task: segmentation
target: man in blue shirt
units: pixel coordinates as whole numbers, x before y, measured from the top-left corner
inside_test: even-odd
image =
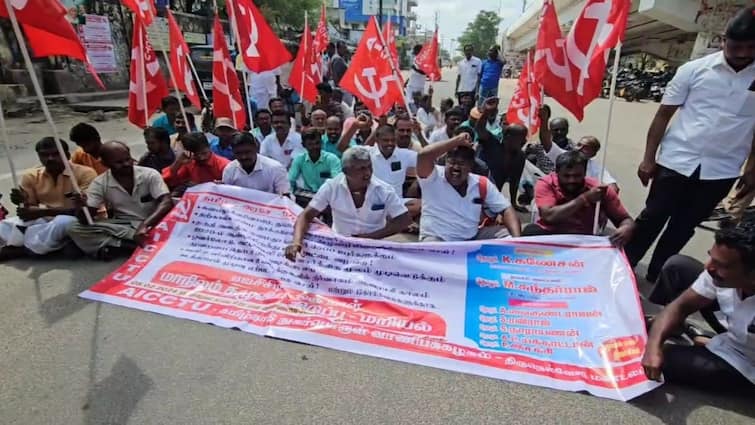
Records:
[[[222,117],[216,119],[214,134],[216,137],[209,141],[211,151],[214,153],[231,161],[235,159],[234,153],[231,145],[234,135],[238,133],[237,129],[233,125],[233,119]]]
[[[483,102],[489,98],[498,96],[498,87],[501,76],[504,63],[499,57],[499,50],[498,46],[492,46],[488,52],[488,58],[482,62],[479,87],[480,87],[480,94],[478,100],[478,106],[482,106]]]

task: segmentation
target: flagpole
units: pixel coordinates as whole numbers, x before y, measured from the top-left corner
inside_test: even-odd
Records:
[[[409,103],[404,89],[401,85],[398,76],[398,71],[389,50],[388,55],[389,61],[394,77],[394,81],[402,95],[403,101],[404,99],[406,109],[410,119],[414,118],[409,107]],[[378,31],[378,35],[382,46],[384,50],[389,49],[387,45],[383,36],[382,27],[376,24]]]
[[[173,72],[171,63],[167,53],[164,49],[162,52],[168,69],[169,76],[174,87],[174,90],[179,103],[180,110],[186,126],[187,131],[191,132],[190,123],[186,111],[181,98],[181,94],[178,88],[177,80],[176,80],[174,72]]]
[[[304,110],[304,90],[306,71],[305,67],[308,53],[307,51],[308,47],[307,44],[307,40],[309,35],[303,33],[302,38],[303,36],[304,53],[303,58],[304,62],[302,65],[302,69],[301,84],[300,89],[301,91],[300,96],[302,103],[302,110]],[[308,13],[306,10],[304,13],[304,30],[308,29]]]
[[[0,130],[6,155],[11,173],[12,182],[14,187],[19,187],[19,183],[16,169],[11,154],[9,137],[8,136],[5,118],[1,100],[0,103]]]
[[[609,105],[607,117],[607,122],[604,141],[602,148],[602,155],[601,170],[599,184],[602,185],[606,167],[607,150],[611,127],[613,108],[615,101],[615,90],[619,65],[619,61],[623,44],[619,42],[614,50],[614,59],[609,98]],[[599,215],[601,205],[601,201],[598,201],[595,208],[593,234],[598,235]]]
[[[138,64],[138,68],[141,81],[142,91],[141,95],[143,100],[145,121],[145,126],[149,126],[149,112],[146,79],[146,64],[144,56],[145,53],[144,48],[144,37],[146,37],[146,27],[144,23],[135,18],[135,26],[137,21],[139,22],[141,35],[139,38],[140,60]]]
[[[229,23],[235,39],[238,51],[238,55],[240,55],[242,59],[242,64],[244,64],[244,69],[241,70],[246,100],[249,123],[249,128],[253,130],[254,126],[253,115],[251,105],[252,100],[249,93],[247,77],[247,67],[243,59],[243,52],[241,44],[236,20],[235,11],[232,0],[227,0],[230,4],[231,16],[229,16]],[[244,129],[237,129],[240,130]]]
[[[11,0],[4,0],[8,15],[16,37],[19,49],[21,52],[35,92],[39,100],[42,111],[51,128],[56,147],[64,165],[65,172],[69,175],[73,191],[80,194],[82,193],[62,144],[59,132],[54,122],[36,74],[34,71],[24,36],[19,25]],[[84,206],[83,211],[88,224],[94,224],[88,208]]]
[[[195,68],[193,61],[191,58],[190,54],[187,54],[186,58],[188,62],[194,77],[198,85],[203,98],[207,103],[208,99],[208,98],[202,83]]]

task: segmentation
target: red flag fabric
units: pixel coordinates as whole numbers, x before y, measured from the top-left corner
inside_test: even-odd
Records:
[[[313,41],[312,45],[313,49],[316,54],[321,56],[326,49],[329,42],[329,37],[327,25],[326,12],[326,7],[324,1],[321,6],[321,10],[320,17]]]
[[[389,49],[391,55],[391,59],[396,70],[400,69],[399,68],[399,64],[398,55],[396,44],[396,39],[391,20],[389,19],[383,28],[383,39],[387,45]],[[404,82],[403,77],[399,72],[397,75],[401,85],[404,86]]]
[[[143,22],[145,26],[149,26],[153,21],[156,15],[156,10],[154,4],[154,0],[122,0],[123,5],[130,9],[134,13],[135,17],[139,19]]]
[[[202,106],[195,84],[193,76],[188,64],[188,57],[190,51],[181,31],[171,11],[167,9],[167,17],[169,30],[170,58],[170,65],[173,71],[179,90],[185,93],[191,104],[201,110]]]
[[[437,27],[436,29],[433,38],[425,44],[420,52],[415,59],[415,63],[421,71],[422,70],[431,81],[440,81],[441,77],[441,72],[438,59],[439,57],[438,34]]]
[[[540,125],[539,111],[543,103],[541,86],[538,81],[535,74],[533,65],[528,54],[527,60],[522,71],[509,106],[506,117],[509,124],[520,124],[527,128],[530,135],[536,134],[538,132]]]
[[[290,53],[268,24],[259,10],[251,0],[228,0],[226,5],[230,23],[236,23],[236,34],[239,38],[241,46],[241,54],[246,67],[250,70],[258,73],[275,69],[291,61],[292,57]]]
[[[343,76],[340,82],[340,87],[359,98],[374,116],[381,116],[388,112],[394,104],[398,102],[403,103],[402,89],[393,73],[390,62],[390,54],[387,48],[381,41],[381,35],[378,29],[376,19],[372,17],[363,35],[347,71]]]
[[[23,30],[28,41],[32,56],[36,57],[57,56],[65,56],[80,60],[86,64],[89,71],[99,86],[104,89],[104,85],[90,63],[83,45],[74,28],[66,18],[67,12],[60,2],[55,0],[11,0],[11,4],[17,19]],[[4,1],[0,1],[0,17],[8,18],[9,16]]]
[[[312,37],[307,20],[305,19],[304,30],[301,39],[297,56],[292,67],[288,82],[291,87],[297,91],[305,101],[316,103],[318,92],[316,86],[322,79],[318,59],[319,55],[314,50]]]
[[[140,128],[145,128],[148,124],[148,117],[160,107],[162,99],[168,95],[168,89],[157,58],[147,37],[145,25],[137,18],[134,22],[131,57],[128,117],[129,121]],[[147,105],[144,104],[145,96]]]
[[[216,13],[214,21],[213,60],[213,100],[214,116],[219,117],[232,118],[236,129],[243,129],[246,125],[246,115],[243,107],[238,77],[233,63],[230,58],[230,54],[228,48],[221,23]]]
[[[552,0],[548,0],[544,3],[536,54],[537,73],[542,79],[546,92],[574,114],[580,122],[584,116],[584,108],[600,94],[608,53],[623,38],[632,0],[588,0],[566,38],[556,38],[558,24]]]

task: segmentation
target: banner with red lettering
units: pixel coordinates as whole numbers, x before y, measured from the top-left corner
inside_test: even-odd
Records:
[[[555,236],[506,240],[422,244],[377,241],[338,236],[324,225],[314,223],[305,241],[304,256],[292,263],[282,255],[292,236],[294,221],[302,209],[285,197],[226,185],[204,184],[190,188],[172,212],[153,231],[147,245],[113,273],[80,295],[85,298],[249,332],[362,354],[569,391],[585,391],[603,397],[627,401],[660,385],[646,380],[640,361],[647,337],[634,278],[625,256],[601,236]]]

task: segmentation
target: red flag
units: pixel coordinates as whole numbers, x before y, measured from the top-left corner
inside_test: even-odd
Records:
[[[134,22],[131,57],[128,117],[129,121],[142,129],[148,125],[147,118],[160,107],[162,99],[168,95],[167,85],[160,68],[159,62],[147,37],[146,28],[140,20],[136,19]],[[144,104],[145,96],[147,105]]]
[[[169,31],[170,57],[170,65],[173,71],[179,90],[183,91],[194,106],[201,110],[202,106],[195,84],[194,79],[188,64],[188,56],[190,51],[184,38],[182,32],[170,10],[166,8]]]
[[[153,0],[122,0],[123,5],[130,9],[134,13],[135,17],[144,23],[145,27],[151,25],[156,15],[156,11]]]
[[[388,112],[394,104],[398,102],[403,103],[402,90],[393,73],[390,61],[390,54],[386,46],[382,43],[376,20],[372,17],[348,68],[340,82],[340,87],[358,97],[374,116],[381,116]]]
[[[397,51],[395,34],[392,27],[392,23],[390,18],[385,25],[383,29],[383,39],[387,45],[389,49],[393,63],[395,69],[398,70],[399,68],[398,52]],[[397,75],[401,85],[404,86],[404,82],[403,77],[399,72]]]
[[[231,59],[221,23],[216,13],[214,22],[213,59],[213,99],[214,115],[217,117],[223,117],[232,118],[236,129],[243,129],[246,125],[246,116],[245,111],[242,105],[242,101],[239,82],[234,65]]]
[[[526,127],[530,135],[536,134],[539,129],[540,125],[539,111],[543,103],[541,87],[537,79],[528,53],[527,60],[524,66],[509,106],[506,117],[509,124],[520,124]]]
[[[11,0],[15,15],[27,38],[33,57],[58,56],[65,56],[80,60],[86,64],[89,71],[99,86],[104,89],[105,87],[92,67],[87,56],[86,50],[73,27],[66,18],[67,11],[58,0]],[[0,17],[9,17],[4,1],[0,1]]]
[[[304,100],[316,104],[318,92],[316,86],[322,79],[320,72],[320,62],[317,61],[319,56],[314,50],[312,37],[306,17],[305,19],[304,29],[296,58],[292,67],[289,79],[289,85],[299,93]]]
[[[236,34],[240,39],[242,59],[248,69],[255,72],[260,72],[272,70],[291,61],[293,57],[265,20],[262,14],[251,0],[228,0],[226,5],[230,24],[236,23]]]
[[[631,0],[588,0],[566,39],[561,37],[558,22],[552,0],[546,0],[543,6],[536,56],[536,72],[542,80],[546,92],[574,114],[577,119],[581,121],[584,115],[584,108],[600,94],[608,53],[623,38],[631,4]]]
[[[329,42],[329,36],[328,32],[326,14],[326,9],[324,1],[321,7],[320,19],[317,26],[313,42],[312,44],[314,52],[318,55],[322,55],[323,51],[325,51]]]
[[[425,44],[420,52],[415,59],[415,63],[419,69],[423,71],[431,81],[440,81],[441,77],[441,72],[438,59],[439,55],[438,36],[438,32],[436,28],[433,38]]]

